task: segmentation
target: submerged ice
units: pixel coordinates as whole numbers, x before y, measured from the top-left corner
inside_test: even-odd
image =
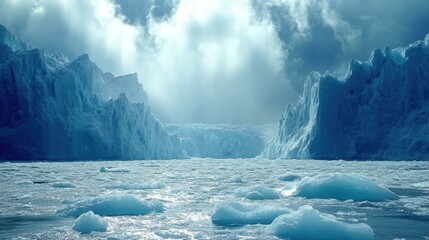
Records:
[[[429,159],[429,124],[427,120],[429,115],[429,34],[424,41],[418,41],[405,48],[391,49],[387,47],[383,49],[375,49],[372,53],[370,58],[367,62],[351,61],[348,74],[341,79],[328,74],[324,75],[312,73],[306,81],[302,96],[297,104],[293,106],[289,106],[281,117],[278,135],[262,155],[271,158],[310,159],[351,159],[410,160]]]

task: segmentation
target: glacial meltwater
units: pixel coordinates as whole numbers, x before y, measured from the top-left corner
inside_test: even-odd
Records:
[[[192,159],[188,160],[99,161],[81,162],[0,162],[0,239],[228,239],[429,239],[429,162],[341,161],[242,159]]]

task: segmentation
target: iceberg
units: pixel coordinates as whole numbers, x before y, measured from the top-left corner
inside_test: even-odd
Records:
[[[341,240],[343,239],[370,240],[374,239],[374,234],[371,227],[364,223],[346,223],[336,220],[334,216],[326,214],[322,214],[318,211],[307,205],[301,207],[296,211],[286,214],[281,215],[274,220],[267,228],[268,232],[278,237],[286,239],[302,239],[325,240]]]
[[[316,198],[345,200],[366,201],[374,201],[395,200],[400,198],[398,196],[386,188],[380,186],[370,179],[366,177],[356,174],[351,174],[336,173],[332,174],[320,174],[314,177],[308,177],[303,179],[297,184],[296,195],[299,196],[309,198]]]
[[[102,72],[85,54],[72,61],[60,54],[52,54],[40,49],[36,49],[25,43],[1,26],[0,31],[0,141],[0,159],[11,160],[75,160],[98,159],[161,159],[184,158],[179,139],[165,130],[161,123],[153,116],[147,102],[147,95],[135,74],[125,76],[115,77],[111,74]]]
[[[77,231],[84,234],[88,234],[94,231],[99,232],[103,232],[107,231],[107,222],[102,218],[98,215],[95,214],[91,211],[90,211],[80,215],[76,220],[73,226],[73,230]]]
[[[305,83],[303,94],[296,105],[289,105],[281,117],[277,136],[261,155],[269,158],[300,159],[390,160],[420,160],[429,159],[429,86],[429,34],[424,40],[416,42],[404,48],[391,49],[387,47],[383,49],[375,49],[367,62],[351,61],[347,75],[339,78],[328,74],[322,75],[316,72],[311,73]]]

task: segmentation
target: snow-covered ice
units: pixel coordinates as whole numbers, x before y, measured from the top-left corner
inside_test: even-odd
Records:
[[[77,231],[84,234],[88,234],[92,232],[105,232],[107,229],[107,222],[100,216],[95,214],[91,211],[90,211],[80,215],[76,220],[73,226],[73,230]]]
[[[281,238],[290,239],[300,239],[323,240],[342,240],[346,239],[355,240],[370,240],[374,239],[372,228],[364,223],[350,224],[352,223],[346,223],[339,221],[332,215],[323,214],[307,205],[301,207],[296,211],[277,217],[267,228],[267,231]]]

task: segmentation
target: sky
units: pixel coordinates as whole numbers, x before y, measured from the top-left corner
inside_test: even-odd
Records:
[[[73,59],[85,53],[104,71],[119,75],[137,72],[141,83],[149,95],[149,103],[155,116],[164,122],[244,123],[253,124],[277,122],[286,105],[297,101],[307,75],[312,71],[326,72],[345,71],[351,59],[366,61],[374,48],[387,46],[394,47],[405,46],[424,37],[429,31],[429,1],[425,0],[119,0],[75,0],[71,1],[43,0],[28,1],[2,0],[0,4],[0,23],[32,45],[54,52],[61,52]]]

